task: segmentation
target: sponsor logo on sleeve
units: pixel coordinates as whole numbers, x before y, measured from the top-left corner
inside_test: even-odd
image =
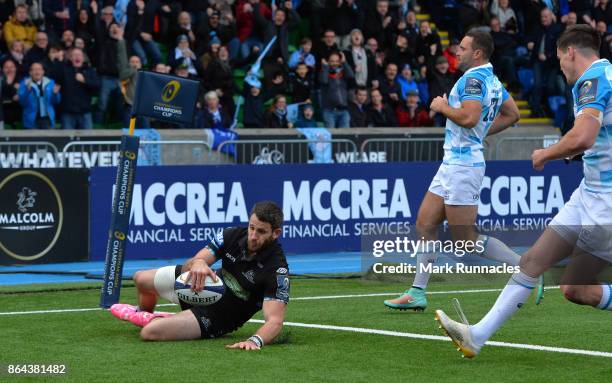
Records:
[[[578,92],[578,96],[577,105],[580,106],[590,103],[596,100],[597,91],[598,83],[598,78],[590,79],[584,81],[580,86]]]
[[[483,88],[482,83],[479,79],[475,78],[467,78],[465,84],[465,89],[464,87],[465,94],[472,95],[482,95],[483,93]]]

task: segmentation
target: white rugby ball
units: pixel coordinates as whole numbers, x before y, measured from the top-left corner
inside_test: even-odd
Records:
[[[203,306],[212,305],[221,299],[225,290],[225,287],[220,277],[217,277],[217,282],[214,282],[213,279],[208,276],[205,278],[203,290],[198,292],[192,291],[191,286],[192,281],[187,281],[187,278],[190,272],[185,272],[176,279],[174,289],[179,300],[192,305]]]

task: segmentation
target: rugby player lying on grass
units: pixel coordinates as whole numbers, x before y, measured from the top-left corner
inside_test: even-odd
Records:
[[[265,323],[247,340],[226,346],[233,349],[258,350],[275,339],[282,329],[286,305],[289,300],[289,281],[288,266],[282,249],[277,240],[280,235],[283,218],[282,210],[273,202],[258,202],[251,211],[248,227],[226,229],[183,265],[169,266],[135,273],[134,278],[138,292],[138,306],[117,303],[110,308],[111,313],[118,318],[142,327],[140,334],[142,339],[152,341],[185,340],[218,337],[237,330],[257,312],[263,309]],[[174,290],[175,279],[188,270],[194,291],[201,291],[207,276],[215,280],[220,277],[225,285],[225,292],[220,300],[210,306],[194,306],[179,300]],[[176,314],[153,313],[159,296],[181,306],[182,311]],[[222,260],[222,268],[214,271],[209,267],[218,260]]]

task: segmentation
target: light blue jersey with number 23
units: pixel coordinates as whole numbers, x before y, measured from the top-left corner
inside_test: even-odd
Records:
[[[464,128],[447,119],[445,131],[444,154],[443,163],[447,164],[474,167],[480,167],[485,166],[483,151],[483,142],[492,123],[499,112],[501,105],[510,96],[494,73],[492,65],[489,63],[469,69],[455,84],[448,97],[449,106],[459,109],[463,101],[472,100],[478,101],[482,107],[481,115],[476,125],[472,128]]]

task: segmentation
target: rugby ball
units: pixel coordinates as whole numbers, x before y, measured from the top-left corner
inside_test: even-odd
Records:
[[[187,281],[187,278],[190,272],[185,272],[178,277],[175,281],[174,290],[179,300],[192,305],[199,306],[205,306],[214,304],[221,299],[225,290],[225,287],[220,277],[217,277],[217,282],[214,282],[208,275],[205,279],[203,291],[196,292],[191,290],[191,281]]]

